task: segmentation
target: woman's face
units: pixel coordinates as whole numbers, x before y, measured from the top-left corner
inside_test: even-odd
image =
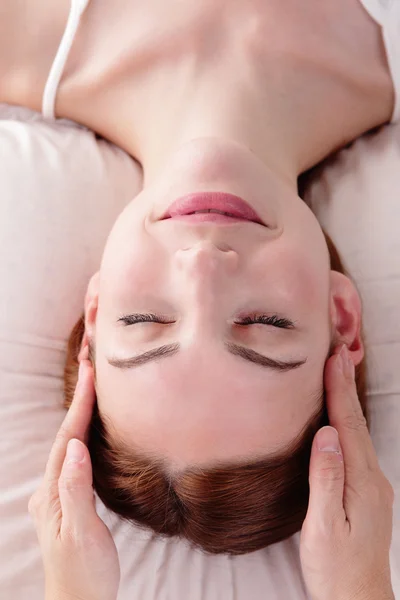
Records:
[[[110,417],[119,435],[127,443],[168,459],[171,465],[179,468],[189,465],[210,466],[215,461],[238,461],[268,454],[290,443],[317,407],[318,397],[323,388],[323,371],[331,340],[332,309],[331,300],[331,274],[328,250],[322,230],[315,216],[287,183],[281,181],[247,149],[234,143],[224,144],[224,152],[210,152],[206,139],[182,148],[154,185],[146,188],[126,207],[117,220],[106,243],[98,279],[98,289],[91,301],[96,310],[86,314],[96,348],[97,393],[100,411]],[[172,219],[159,220],[171,203],[183,194],[202,190],[231,192],[244,198],[269,226],[246,222],[223,226],[209,222],[194,224]],[[175,349],[153,360],[123,369],[109,362],[136,356],[170,344]],[[239,320],[255,314],[276,315],[295,324],[291,330],[263,324],[238,325]],[[136,313],[151,313],[166,320],[168,324],[150,322],[127,324],[118,319]],[[226,346],[227,342],[246,348],[250,358],[256,354],[266,357],[263,365],[251,361]],[[292,369],[279,370],[268,364],[268,360],[304,363]]]

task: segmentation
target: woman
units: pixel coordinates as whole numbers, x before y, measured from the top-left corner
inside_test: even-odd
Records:
[[[358,0],[287,2],[209,2],[136,4],[130,0],[110,3],[93,0],[82,16],[57,92],[54,114],[83,124],[128,151],[143,167],[143,190],[121,213],[107,239],[100,269],[90,280],[82,319],[71,336],[66,374],[66,406],[70,404],[77,377],[78,358],[90,358],[95,369],[97,399],[89,439],[95,488],[106,505],[119,514],[167,535],[182,535],[209,552],[247,553],[286,538],[300,529],[309,504],[308,467],[313,436],[328,420],[324,399],[323,369],[335,346],[344,342],[355,365],[358,395],[366,415],[364,360],[360,299],[333,246],[309,208],[298,196],[298,177],[329,155],[369,130],[399,118],[400,109],[384,49],[382,30]],[[11,59],[4,45],[2,100],[40,110],[47,77],[65,24],[69,4],[66,0],[50,8],[44,0],[36,8],[37,30],[52,32],[38,44],[20,33],[24,19],[10,3],[9,22],[1,40],[15,39],[20,52]],[[174,200],[195,192],[224,192],[243,198],[258,216],[258,222],[217,217],[164,218]],[[157,360],[127,360],[161,346]],[[215,193],[210,201],[225,200]]]
[[[297,177],[330,153],[367,130],[390,120],[393,110],[393,88],[378,27],[359,2],[313,2],[284,4],[277,2],[258,4],[193,3],[174,17],[160,20],[162,3],[139,8],[128,0],[119,11],[95,2],[89,6],[71,54],[69,75],[60,86],[56,114],[84,123],[127,150],[143,164],[144,190],[124,209],[108,237],[100,270],[89,283],[84,320],[78,323],[72,337],[66,374],[68,407],[76,381],[79,349],[89,347],[96,374],[97,402],[89,441],[97,493],[111,510],[166,535],[182,535],[209,552],[240,553],[257,550],[299,531],[307,510],[309,457],[312,439],[318,428],[328,423],[323,395],[323,367],[334,346],[345,341],[356,365],[359,398],[365,409],[364,372],[360,299],[333,246],[310,210],[297,194]],[[163,218],[175,199],[200,190],[230,192],[245,199],[266,226],[251,222],[202,222]],[[255,363],[255,352],[272,360],[297,362],[297,368],[274,370]],[[144,364],[145,357],[131,370],[121,361],[161,347],[163,356]],[[106,36],[113,21],[119,40]],[[227,347],[228,341],[246,348],[245,352]],[[91,95],[85,102],[83,89]]]

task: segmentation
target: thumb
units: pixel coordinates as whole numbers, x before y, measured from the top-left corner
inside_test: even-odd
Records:
[[[97,516],[95,505],[95,499],[92,484],[92,467],[89,452],[86,446],[79,439],[71,439],[68,443],[66,455],[58,483],[60,500],[62,513],[62,527],[73,528],[73,530],[82,531],[86,529],[94,514]]]
[[[325,529],[330,526],[336,521],[345,521],[346,517],[343,503],[344,485],[344,466],[339,439],[336,429],[330,426],[325,426],[320,429],[314,437],[311,454],[309,473],[310,496],[306,520],[317,526],[321,526]]]

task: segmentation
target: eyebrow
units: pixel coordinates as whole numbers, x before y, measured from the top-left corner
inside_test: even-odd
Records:
[[[240,357],[247,361],[251,362],[274,371],[285,372],[298,368],[306,362],[307,358],[297,361],[280,361],[263,355],[253,350],[231,342],[224,342],[225,347],[232,354]],[[134,368],[145,364],[156,359],[177,354],[180,349],[180,343],[171,343],[145,352],[135,356],[126,358],[108,357],[107,359],[109,364],[117,368],[125,370]]]

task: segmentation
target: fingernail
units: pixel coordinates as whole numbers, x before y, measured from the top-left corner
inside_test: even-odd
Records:
[[[336,429],[330,426],[325,426],[319,431],[317,439],[317,447],[319,451],[327,451],[336,452],[342,454],[338,436],[338,433]]]
[[[82,443],[76,439],[72,439],[68,441],[66,457],[67,461],[67,464],[76,463],[82,462],[84,458],[84,449]]]

